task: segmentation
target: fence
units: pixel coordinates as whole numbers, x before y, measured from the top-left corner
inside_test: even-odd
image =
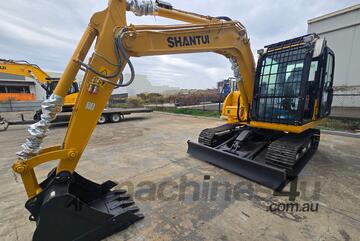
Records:
[[[27,111],[32,111],[40,109],[42,101],[19,101],[7,100],[9,101],[4,101],[0,102],[0,112],[8,112]]]
[[[352,106],[354,107],[348,107],[335,104],[340,102],[340,100],[349,102],[352,100],[346,100],[347,97],[339,96],[334,96],[334,100],[335,105],[332,106],[331,114],[330,115],[331,117],[344,118],[349,118],[360,119],[360,107]],[[219,104],[221,105],[214,103],[211,104],[207,104],[190,106],[181,106],[176,108],[183,109],[190,109],[208,111],[217,111],[221,110],[223,104]],[[358,103],[360,102],[355,102]]]

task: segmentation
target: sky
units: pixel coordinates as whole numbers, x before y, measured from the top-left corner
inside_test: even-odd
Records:
[[[107,5],[107,0],[13,0],[3,4],[0,10],[0,37],[0,58],[19,60],[25,60],[38,65],[46,71],[59,72],[63,71],[93,13],[104,9]],[[166,0],[178,9],[214,16],[227,16],[242,23],[247,29],[254,54],[265,45],[296,37],[307,33],[307,20],[343,8],[360,3],[360,0],[238,0],[200,0],[196,1],[180,0]],[[222,56],[211,53],[170,55],[135,58],[131,59],[137,73],[146,75],[153,85],[166,85],[174,87],[204,89],[216,87],[216,83],[232,75],[229,61]],[[175,24],[179,22],[152,16],[142,17],[137,17],[128,12],[127,17],[128,24]]]

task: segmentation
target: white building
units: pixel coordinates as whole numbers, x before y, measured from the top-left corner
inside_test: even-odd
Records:
[[[0,94],[9,92],[20,93],[27,93],[35,95],[35,99],[40,101],[45,100],[46,94],[42,87],[36,83],[34,79],[22,76],[0,73]],[[112,93],[117,94],[122,94],[126,93],[130,96],[135,96],[141,93],[159,93],[161,94],[168,91],[180,91],[180,88],[175,87],[163,86],[156,86],[152,85],[145,75],[137,74],[134,81],[130,86],[117,89]],[[53,78],[60,78],[62,73],[55,72],[48,72],[48,75]],[[83,74],[79,73],[76,78],[80,86],[83,78]],[[129,74],[124,76],[125,81],[129,79]]]
[[[38,88],[35,83],[32,79],[21,76],[2,73],[0,73],[0,100],[3,100],[2,95],[11,94],[9,93],[30,94],[34,96],[30,98],[35,98],[36,100],[38,89]]]
[[[316,33],[322,37],[325,37],[329,46],[335,53],[335,62],[334,95],[333,106],[336,107],[360,108],[360,36],[360,4],[358,4],[341,10],[308,20],[308,33]]]
[[[148,79],[146,75],[138,74],[137,75],[136,73],[134,82],[129,86],[125,88],[120,88],[114,91],[114,94],[123,93],[128,93],[129,96],[136,96],[137,94],[146,93],[156,93],[163,94],[163,93],[171,91],[176,91],[174,92],[180,91],[180,88],[176,87],[162,86],[158,86],[152,85],[152,84]],[[125,81],[127,81],[130,77],[127,73],[124,77]]]
[[[150,81],[148,80],[146,75],[138,74],[137,75],[136,73],[134,82],[129,86],[127,87],[122,87],[114,90],[113,94],[128,94],[128,96],[136,96],[137,94],[146,93],[159,93],[161,94],[166,91],[176,90],[180,90],[179,88],[166,86],[156,86],[152,85]],[[51,77],[55,78],[59,78],[61,77],[61,73],[51,72],[48,73]],[[76,78],[80,86],[83,78],[83,74],[81,71],[77,76]],[[126,81],[130,78],[129,74],[125,74],[124,77],[124,81]]]

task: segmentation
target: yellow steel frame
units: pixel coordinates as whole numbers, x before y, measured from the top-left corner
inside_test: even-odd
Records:
[[[304,131],[315,127],[319,124],[320,120],[316,120],[318,121],[313,121],[300,126],[281,124],[264,122],[250,121],[250,122],[249,126],[252,127],[256,128],[269,129],[274,130],[287,132],[294,133],[300,133],[304,132]]]

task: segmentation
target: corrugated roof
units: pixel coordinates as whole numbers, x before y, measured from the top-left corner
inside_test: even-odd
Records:
[[[358,10],[360,9],[360,4],[355,4],[357,5],[352,6],[330,13],[308,20],[308,24],[309,24],[320,21],[330,18],[347,13]]]

